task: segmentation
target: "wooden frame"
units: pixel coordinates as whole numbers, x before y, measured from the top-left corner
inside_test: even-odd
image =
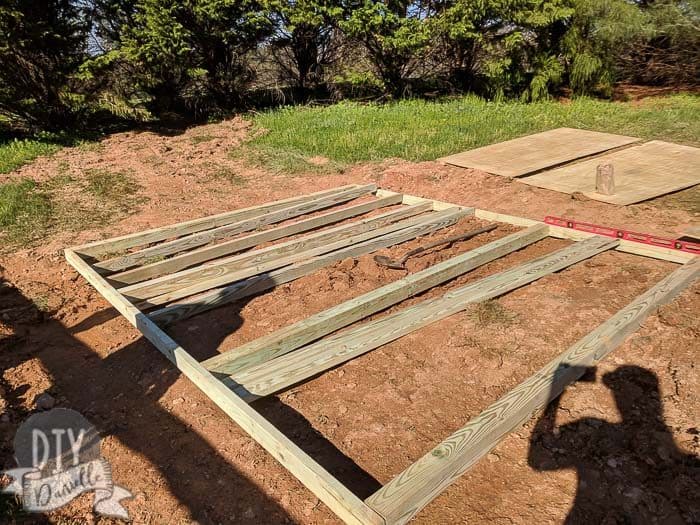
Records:
[[[67,261],[204,393],[346,523],[381,525],[406,522],[508,434],[559,393],[580,374],[581,366],[594,364],[623,342],[659,305],[669,302],[700,275],[699,257],[683,252],[594,235],[526,219],[378,189],[373,185],[351,185],[66,249]],[[469,303],[495,297],[609,249],[675,262],[683,265],[488,408],[364,501],[354,494],[251,407],[248,402],[290,386],[465,308]],[[432,266],[200,363],[164,332],[164,326],[215,307],[257,293],[308,274],[344,258],[358,256],[440,230],[470,215],[485,220],[521,226],[523,230]],[[361,324],[355,323],[417,294],[549,236],[577,241],[564,249],[450,291],[443,295]],[[397,209],[258,249],[258,244],[300,234],[389,206]],[[262,230],[266,226],[328,208],[333,211]],[[372,199],[352,205],[353,198],[368,199]],[[333,207],[350,202],[346,208]]]

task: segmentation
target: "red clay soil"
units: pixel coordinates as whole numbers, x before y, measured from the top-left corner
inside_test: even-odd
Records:
[[[63,260],[62,247],[349,183],[374,182],[388,189],[538,219],[551,214],[666,235],[677,235],[698,218],[665,200],[624,207],[583,200],[481,173],[429,163],[395,161],[354,167],[342,174],[295,176],[269,174],[227,156],[249,132],[244,120],[232,120],[169,136],[148,132],[111,135],[96,152],[71,149],[37,161],[11,175],[46,180],[65,167],[77,178],[88,168],[130,170],[150,200],[129,217],[101,229],[53,234],[39,247],[4,254],[0,260],[4,285],[0,290],[0,448],[0,469],[13,468],[12,439],[18,425],[34,410],[36,397],[48,392],[59,406],[78,410],[101,430],[103,455],[110,461],[116,482],[136,495],[126,505],[134,523],[336,523],[340,520],[192,385]],[[607,252],[506,295],[489,304],[475,306],[378,349],[277,396],[252,405],[361,497],[365,498],[486,407],[674,269],[674,264],[616,252]],[[584,381],[569,388],[557,405],[513,433],[418,515],[414,523],[558,523],[563,521],[616,523],[653,514],[661,524],[700,521],[698,471],[691,471],[691,459],[700,452],[700,380],[698,374],[700,283],[654,315]],[[174,338],[198,358],[206,358],[404,276],[405,272],[377,267],[370,255],[339,263],[257,297],[191,319],[168,329]],[[549,238],[394,307],[401,308],[566,246],[568,242]],[[408,271],[413,272],[517,230],[505,224],[493,232],[409,260]],[[94,515],[88,495],[49,515],[50,522],[112,522]],[[422,243],[485,224],[469,218],[430,237],[381,251],[394,257]],[[213,176],[224,168],[235,174],[234,180]]]

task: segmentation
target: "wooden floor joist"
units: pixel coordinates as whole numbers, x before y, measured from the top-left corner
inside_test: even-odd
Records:
[[[616,246],[619,240],[601,237],[593,237],[515,268],[482,279],[451,291],[439,298],[426,300],[415,305],[328,338],[267,362],[251,367],[222,380],[236,390],[241,397],[250,401],[282,390],[439,320],[463,310],[470,304],[496,297]]]
[[[156,259],[175,254],[202,246],[212,242],[257,229],[263,226],[276,223],[352,200],[363,195],[376,191],[376,185],[370,184],[294,204],[290,206],[269,212],[237,222],[227,224],[211,229],[192,234],[131,253],[99,262],[94,265],[97,270],[103,273],[109,273],[152,261]]]
[[[263,273],[245,280],[173,303],[149,314],[149,318],[163,326],[171,324],[205,312],[213,308],[254,295],[299,278],[343,259],[356,257],[412,239],[416,237],[416,230],[408,229],[379,237],[300,262],[278,270]],[[428,234],[441,228],[443,224],[432,224],[429,229],[421,231],[420,235]],[[148,308],[149,304],[141,303],[143,308]]]
[[[98,257],[143,245],[178,237],[255,217],[273,211],[288,207],[298,203],[305,202],[358,187],[359,185],[354,184],[321,191],[309,194],[276,201],[243,209],[195,219],[188,221],[112,238],[88,243],[71,248],[79,254],[91,257]]]
[[[404,207],[366,219],[346,224],[297,238],[289,241],[250,251],[203,264],[196,267],[131,285],[119,288],[120,292],[133,299],[145,299],[192,285],[200,281],[249,268],[262,268],[266,271],[290,264],[306,258],[333,250],[332,246],[345,243],[354,244],[353,239],[363,235],[363,240],[395,231],[423,222],[427,219],[420,215],[429,210],[426,204]]]
[[[577,378],[582,366],[593,365],[623,341],[656,307],[671,300],[700,275],[700,259],[693,254],[547,225],[538,221],[378,189],[373,185],[349,185],[82,245],[65,251],[68,262],[207,396],[346,523],[372,525],[404,524],[509,433]],[[685,264],[487,409],[363,502],[247,403],[254,398],[276,392],[464,309],[467,304],[498,296],[609,249]],[[474,214],[476,219],[517,225],[526,229],[462,254],[360,296],[201,363],[167,335],[161,327],[291,281],[346,258],[355,257],[436,232]],[[401,301],[548,236],[571,240],[573,244],[552,254],[454,289],[439,297],[401,308]],[[361,320],[396,304],[398,310],[366,323]],[[287,239],[356,216],[360,220]],[[399,206],[369,219],[361,215],[388,206]],[[292,218],[296,221],[254,231]],[[260,244],[281,239],[279,243],[263,248]],[[359,203],[350,201],[362,195],[368,200]],[[143,310],[158,307],[147,315]]]
[[[132,284],[163,275],[172,273],[214,259],[242,251],[260,244],[305,232],[382,208],[402,203],[402,194],[396,194],[367,202],[350,206],[334,211],[296,222],[247,235],[239,238],[190,251],[180,255],[122,272],[110,275],[109,280],[120,285]]]
[[[469,214],[472,210],[456,209],[435,212],[427,217],[415,217],[344,239],[300,252],[264,263],[237,270],[230,271],[225,268],[217,267],[204,269],[205,274],[177,283],[178,287],[163,291],[159,284],[156,292],[151,288],[133,290],[128,287],[120,290],[127,298],[144,300],[141,304],[150,306],[163,304],[229,283],[238,281],[283,267],[314,256],[338,250],[366,241],[378,240],[381,245],[392,239],[402,242],[452,225]]]
[[[402,301],[407,298],[450,280],[473,269],[547,237],[547,228],[541,225],[536,225],[528,229],[505,237],[458,256],[452,258],[310,317],[295,324],[209,359],[202,363],[207,369],[218,374],[233,374],[287,353],[337,330]]]
[[[384,520],[367,505],[264,418],[219,381],[170,337],[108,284],[99,274],[76,253],[69,249],[65,251],[66,259],[134,326],[162,353],[221,409],[284,466],[322,501],[347,523],[361,525],[384,525]]]
[[[586,368],[595,364],[624,342],[656,308],[669,302],[700,276],[700,259],[695,259],[677,270],[637,298],[536,373],[486,409],[478,416],[445,440],[367,499],[367,503],[385,518],[387,524],[401,524],[407,521],[495,446],[507,435],[562,392],[566,386],[579,378]]]

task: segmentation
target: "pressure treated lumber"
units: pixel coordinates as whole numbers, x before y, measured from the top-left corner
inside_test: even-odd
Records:
[[[215,279],[224,284],[274,269],[351,244],[408,227],[426,220],[426,215],[415,217],[429,210],[429,205],[424,204],[404,207],[379,215],[301,237],[297,239],[247,252],[208,263],[172,274],[120,288],[120,292],[130,298],[139,299],[146,299]],[[232,280],[227,278],[235,274]]]
[[[512,234],[469,251],[358,297],[314,315],[287,327],[211,358],[201,363],[208,369],[217,374],[228,374],[239,373],[247,368],[288,353],[302,346],[402,301],[472,270],[480,266],[542,239],[548,236],[546,225],[536,225],[528,229]]]
[[[663,247],[649,245],[623,239],[621,239],[619,244],[615,250],[617,251],[683,264],[694,259],[696,256],[690,253]],[[536,224],[545,224],[543,222],[526,218],[499,213],[481,209],[475,209],[475,216],[481,219],[490,221],[499,222],[521,226],[530,226]],[[579,241],[589,238],[596,234],[553,225],[549,225],[549,236],[557,238]]]
[[[700,258],[696,258],[675,271],[614,315],[532,376],[486,409],[477,417],[445,440],[367,499],[367,503],[385,518],[387,524],[401,524],[406,522],[501,441],[506,435],[532,416],[539,409],[561,394],[566,386],[579,378],[588,366],[593,366],[626,340],[656,308],[671,301],[695,280],[700,277]]]
[[[254,295],[309,274],[321,268],[350,257],[356,257],[410,240],[420,235],[426,235],[452,224],[431,222],[422,227],[410,228],[379,237],[319,256],[284,268],[260,275],[174,303],[158,310],[152,312],[149,316],[152,320],[164,326],[190,317],[227,303],[233,302],[249,296]],[[142,308],[146,308],[150,305],[145,303]]]
[[[148,279],[175,272],[197,264],[235,253],[260,244],[305,232],[381,208],[402,203],[402,194],[395,194],[364,203],[358,204],[289,224],[258,232],[228,241],[198,249],[160,261],[108,276],[110,282],[124,285],[136,283]]]
[[[254,366],[222,380],[229,385],[244,399],[249,401],[274,393],[390,342],[427,325],[463,310],[468,304],[494,298],[616,246],[619,240],[597,236],[577,243],[551,254],[451,291],[438,298],[427,300],[376,320],[327,338],[270,361]]]
[[[414,206],[405,206],[371,217],[306,235],[299,238],[206,263],[192,268],[119,288],[120,292],[130,297],[143,299],[192,284],[199,278],[220,275],[226,271],[240,270],[295,254],[301,255],[305,250],[352,238],[353,236],[387,227],[402,220],[430,211],[430,204],[421,204]],[[407,226],[425,219],[424,217],[415,217]],[[397,230],[405,226],[396,225]]]
[[[202,366],[186,351],[149,319],[111,287],[102,277],[72,250],[66,250],[65,254],[68,261],[78,272],[160,351],[221,409],[346,523],[360,525],[385,525],[382,518],[269,422],[227,388]]]
[[[420,204],[418,203],[428,202],[432,204],[433,211],[441,211],[456,206],[456,204],[446,202],[427,198],[403,194],[402,202],[407,205]],[[376,193],[377,197],[382,197],[391,195],[395,195],[398,193],[388,190],[379,188]]]
[[[175,237],[178,237],[254,217],[299,203],[304,202],[359,187],[359,185],[354,184],[321,191],[306,195],[298,196],[224,213],[199,218],[183,222],[134,233],[99,241],[92,242],[71,248],[77,252],[92,257],[98,257],[146,244],[152,243]]]
[[[96,263],[94,267],[100,272],[107,273],[121,270],[134,266],[150,262],[155,258],[160,258],[202,246],[206,244],[265,226],[336,205],[376,191],[375,184],[371,184],[350,189],[312,200],[303,202],[248,219],[228,224],[212,229],[196,233],[121,256]]]
[[[436,223],[441,224],[445,227],[452,224],[469,213],[469,210],[455,209],[442,212],[433,212],[427,217],[415,217],[332,242],[264,262],[252,264],[240,269],[234,268],[230,270],[224,265],[202,268],[201,273],[181,279],[176,283],[161,283],[147,287],[134,290],[128,287],[119,290],[129,298],[141,299],[149,305],[159,305],[191,295],[267,272],[319,255],[398,231],[415,232],[414,236],[423,235],[422,231],[427,231]]]

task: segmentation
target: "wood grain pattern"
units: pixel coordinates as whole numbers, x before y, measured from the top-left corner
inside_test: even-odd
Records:
[[[259,293],[313,272],[318,269],[349,257],[355,257],[410,240],[420,235],[428,234],[450,225],[442,222],[431,222],[423,226],[402,230],[360,243],[277,270],[269,272],[193,297],[178,302],[153,312],[148,317],[162,325],[167,325],[231,302]],[[464,209],[463,213],[470,213],[471,209]]]
[[[243,398],[250,401],[281,390],[365,353],[434,322],[454,314],[466,308],[468,304],[493,298],[614,247],[620,241],[610,238],[594,237],[514,268],[450,291],[441,297],[427,300],[376,320],[327,338],[270,361],[254,366],[223,380]]]
[[[683,233],[682,237],[690,239],[697,241],[700,241],[700,226],[691,226],[686,229]]]
[[[252,366],[285,354],[363,318],[387,308],[403,300],[472,270],[480,266],[547,237],[547,225],[536,225],[526,230],[515,233],[456,256],[416,273],[350,300],[265,336],[211,358],[201,363],[210,371],[228,374],[239,373]]]
[[[222,410],[346,523],[357,525],[385,525],[382,518],[269,422],[222,384],[187,352],[148,318],[125,299],[76,253],[69,249],[65,251],[66,258],[73,267],[192,382],[201,390]]]
[[[635,300],[514,389],[490,406],[464,427],[453,434],[367,499],[367,503],[385,518],[388,524],[401,524],[406,522],[488,452],[509,433],[531,417],[534,413],[560,394],[566,386],[580,377],[586,367],[594,365],[621,344],[658,306],[670,302],[690,284],[700,277],[700,259],[696,258],[674,272]]]
[[[599,201],[620,205],[627,205],[643,201],[696,185],[700,183],[700,149],[661,141],[651,141],[592,159],[549,170],[521,179],[522,183],[565,193],[581,192],[587,197]],[[596,191],[596,166],[601,163],[612,164],[614,168],[615,189],[614,194],[607,195]]]
[[[98,262],[93,266],[97,271],[104,274],[121,270],[134,266],[151,262],[155,258],[160,258],[196,248],[241,233],[254,230],[263,226],[279,222],[339,204],[376,191],[376,186],[372,184],[347,190],[296,204],[247,219],[189,235],[121,256]]]
[[[109,281],[118,285],[132,284],[178,271],[200,263],[235,253],[260,244],[311,230],[384,207],[402,203],[402,194],[396,194],[360,204],[354,205],[304,220],[258,232],[228,241],[194,250],[168,259],[114,274],[109,276]]]
[[[73,251],[95,258],[111,253],[119,252],[127,249],[171,238],[178,237],[254,217],[293,205],[358,187],[359,185],[353,184],[280,200],[220,214],[207,216],[187,221],[143,231],[84,244],[72,248]]]
[[[677,250],[656,246],[648,245],[623,239],[615,250],[617,251],[683,264],[694,259],[695,255]],[[475,216],[478,218],[495,222],[501,222],[521,226],[530,226],[536,224],[545,224],[540,221],[479,209],[475,209]],[[557,226],[549,225],[549,235],[553,237],[578,241],[589,238],[595,234],[591,233]]]
[[[429,206],[423,205],[407,206],[377,216],[325,230],[293,240],[233,256],[161,277],[121,288],[119,292],[133,299],[147,299],[182,289],[190,289],[203,283],[218,282],[210,288],[269,271],[364,240],[402,229],[425,220],[425,216],[414,217],[429,210]]]
[[[631,137],[570,128],[559,128],[497,143],[439,159],[441,162],[465,168],[472,168],[507,177],[518,177],[567,162],[637,142],[639,139]]]

